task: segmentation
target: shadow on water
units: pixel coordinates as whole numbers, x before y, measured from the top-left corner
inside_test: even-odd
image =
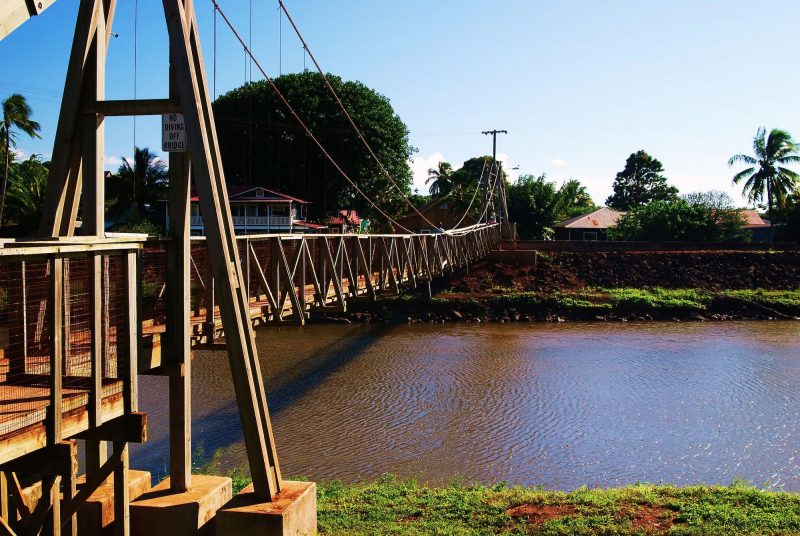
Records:
[[[305,395],[378,342],[381,338],[395,328],[389,324],[375,324],[354,332],[348,330],[347,334],[320,348],[310,355],[299,360],[286,370],[273,374],[264,373],[264,381],[270,414],[273,418]],[[235,398],[210,414],[193,420],[192,424],[194,452],[193,462],[196,466],[206,464],[218,450],[240,443],[243,437],[238,407]],[[137,457],[140,465],[153,472],[154,476],[168,471],[169,436],[165,436],[149,444]],[[261,358],[263,372],[263,357]]]

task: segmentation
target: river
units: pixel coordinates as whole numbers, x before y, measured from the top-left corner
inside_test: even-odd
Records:
[[[284,477],[300,475],[313,479],[369,480],[386,472],[440,484],[455,479],[488,483],[503,482],[566,490],[582,486],[616,486],[642,481],[680,484],[707,483],[730,484],[735,478],[773,489],[800,491],[800,322],[727,322],[723,323],[628,323],[381,325],[322,324],[257,330],[257,340]],[[198,350],[193,363],[193,441],[200,459],[220,449],[223,469],[247,465],[226,353]],[[164,378],[142,377],[140,385],[141,410],[149,413],[149,444],[132,449],[132,466],[163,474],[166,466],[167,390]]]

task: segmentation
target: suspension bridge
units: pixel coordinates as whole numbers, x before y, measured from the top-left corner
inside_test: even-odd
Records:
[[[476,210],[477,189],[466,212],[477,211],[479,224],[449,229],[433,234],[416,234],[402,227],[345,172],[273,82],[216,0],[212,6],[295,120],[321,153],[362,199],[398,234],[235,235],[220,154],[193,0],[163,0],[170,55],[168,98],[114,101],[105,99],[105,64],[117,0],[80,0],[53,152],[43,217],[37,238],[0,240],[0,534],[194,534],[216,530],[216,534],[312,534],[316,532],[315,484],[282,479],[255,342],[253,323],[303,322],[314,312],[345,311],[351,299],[374,299],[412,289],[475,263],[500,243],[504,225],[488,221],[495,199],[504,215],[502,181],[495,163],[481,175],[484,204]],[[103,161],[106,117],[183,113],[189,151],[169,153],[169,222],[167,237],[105,234]],[[252,485],[233,498],[230,478],[191,474],[191,345],[213,343],[223,333],[244,436]],[[169,412],[169,477],[151,489],[150,475],[130,469],[129,444],[147,441],[147,416],[139,411],[138,377],[144,373],[168,378]],[[426,220],[378,158],[326,77],[283,2],[279,4],[361,143],[413,211]],[[53,4],[55,0],[7,0],[0,3],[0,39]],[[190,183],[197,189],[205,232],[202,238],[190,237]],[[81,236],[75,236],[79,209],[82,216]],[[85,471],[78,476],[79,447]]]

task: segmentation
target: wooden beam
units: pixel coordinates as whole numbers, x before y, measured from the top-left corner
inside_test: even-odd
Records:
[[[55,0],[2,0],[0,3],[0,41],[29,19],[38,15],[55,2]]]
[[[91,428],[76,435],[72,438],[96,441],[105,441],[143,443],[147,441],[147,413],[133,412],[110,420],[95,428]]]
[[[117,116],[149,116],[160,115],[170,113],[181,113],[182,109],[180,103],[177,99],[145,99],[99,100],[84,103],[82,110],[84,114],[95,114],[106,117]]]
[[[168,366],[180,368],[181,374],[169,375],[169,432],[170,478],[171,490],[178,492],[187,491],[191,486],[191,342],[190,338],[191,298],[190,183],[191,158],[189,153],[173,153],[169,154],[170,185],[168,206],[169,218],[166,283],[167,298],[166,321],[166,343],[168,351],[161,360]],[[174,70],[170,64],[170,103],[176,105],[175,112],[181,112]]]
[[[92,113],[79,119],[78,126],[82,131],[81,141],[82,173],[81,182],[83,190],[82,200],[83,216],[82,234],[100,236],[105,232],[105,192],[104,163],[105,141],[104,117]],[[103,99],[105,95],[106,31],[105,5],[101,4],[103,11],[101,15],[97,17],[96,28],[90,39],[91,44],[84,66],[83,88],[81,94],[81,101],[85,103]]]
[[[0,466],[0,472],[10,472],[28,474],[58,474],[64,476],[71,474],[77,462],[77,446],[75,441],[61,441],[59,444],[40,449],[8,462]]]
[[[211,106],[206,83],[199,36],[193,14],[187,12],[182,0],[163,0],[170,42],[171,58],[187,128],[189,148],[192,154],[195,183],[200,197],[200,206],[208,245],[209,261],[214,280],[219,284],[220,309],[227,342],[229,359],[255,493],[263,499],[271,499],[280,491],[281,479],[252,328],[249,316],[249,304],[246,297],[234,231]]]
[[[80,166],[81,156],[80,143],[81,111],[88,58],[93,48],[94,40],[97,34],[98,22],[102,19],[101,27],[105,30],[106,44],[110,33],[115,7],[115,0],[81,0],[79,8],[60,111],[42,217],[39,232],[41,236],[63,236],[73,234],[81,191]],[[98,67],[104,69],[104,65]]]

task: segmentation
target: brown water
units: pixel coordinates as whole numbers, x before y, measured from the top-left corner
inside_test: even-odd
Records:
[[[751,322],[747,323],[559,324],[465,324],[396,326],[328,325],[259,330],[257,338],[284,475],[303,475],[313,479],[367,480],[387,472],[434,482],[458,478],[486,483],[501,481],[560,489],[588,486],[613,486],[641,481],[685,484],[702,482],[729,484],[735,477],[775,489],[800,490],[800,323]],[[221,448],[224,467],[244,466],[246,456],[225,353],[203,351],[197,353],[193,372],[194,444],[207,455]],[[133,450],[133,464],[159,472],[165,471],[166,385],[162,379],[145,378],[140,388],[143,410],[150,414],[150,444]]]

